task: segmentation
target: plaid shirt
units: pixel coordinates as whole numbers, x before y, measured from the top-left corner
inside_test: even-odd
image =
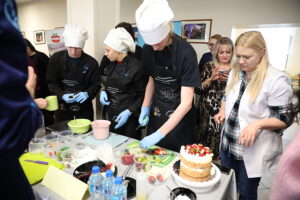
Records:
[[[240,133],[240,125],[238,119],[238,112],[240,104],[240,101],[245,90],[246,86],[246,74],[242,72],[241,77],[242,80],[238,97],[230,113],[228,118],[225,123],[223,132],[222,145],[221,145],[223,150],[228,152],[233,155],[235,159],[239,160],[243,160],[242,156],[244,149],[242,145],[238,144],[238,140]],[[226,99],[226,97],[223,98]]]
[[[228,151],[229,154],[233,155],[235,159],[239,160],[243,160],[243,154],[244,148],[242,145],[238,144],[238,139],[240,135],[240,126],[238,118],[238,112],[240,104],[240,101],[247,85],[246,78],[246,74],[245,72],[241,72],[240,76],[241,80],[242,80],[238,97],[229,115],[229,116],[224,125],[222,142],[221,147],[224,151]],[[292,123],[291,114],[290,110],[292,106],[290,103],[289,105],[281,106],[271,106],[269,107],[271,111],[270,118],[273,117],[278,119],[289,125]],[[285,128],[284,129],[280,129],[275,131],[277,133],[281,135],[282,135],[282,133]],[[226,97],[224,95],[223,101],[226,101]]]

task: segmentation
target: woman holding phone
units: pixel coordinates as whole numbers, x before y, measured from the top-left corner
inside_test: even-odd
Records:
[[[220,126],[215,122],[213,118],[215,114],[219,113],[220,103],[223,96],[229,72],[234,48],[233,43],[230,39],[226,37],[222,37],[217,41],[213,55],[213,62],[207,62],[204,67],[200,74],[201,82],[201,86],[195,89],[195,92],[200,95],[198,103],[199,111],[198,116],[199,116],[197,124],[199,131],[197,135],[197,143],[201,143],[211,148],[214,154],[214,159],[218,159],[219,155],[220,133]]]

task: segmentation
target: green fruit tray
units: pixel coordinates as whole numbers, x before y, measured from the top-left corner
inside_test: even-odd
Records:
[[[153,146],[148,149],[142,149],[144,148],[140,147],[140,143],[139,141],[135,141],[135,142],[128,144],[126,151],[131,153],[134,154],[134,152],[143,153],[150,155],[152,157],[149,162],[151,162],[151,165],[159,167],[161,167],[161,168],[166,166],[176,158],[177,156],[175,152],[157,146]],[[157,149],[161,150],[161,149],[163,150],[165,154],[160,155],[156,155],[155,153]]]

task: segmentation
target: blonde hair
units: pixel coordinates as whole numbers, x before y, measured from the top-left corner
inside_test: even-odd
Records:
[[[213,51],[213,62],[215,66],[219,65],[220,60],[219,62],[218,54],[219,50],[222,45],[224,46],[228,46],[232,54],[231,57],[230,62],[231,62],[233,55],[234,47],[233,43],[231,39],[227,37],[221,37],[217,42]]]
[[[250,103],[254,102],[261,88],[266,76],[268,67],[269,65],[269,60],[265,41],[261,33],[257,31],[250,31],[242,34],[237,38],[235,45],[235,47],[240,46],[247,48],[250,48],[261,54],[263,53],[263,56],[262,56],[260,61],[256,68],[252,73],[251,79],[247,87],[247,89],[249,93],[250,99]],[[231,90],[232,90],[235,84],[239,81],[240,77],[240,72],[241,70],[237,60],[237,62],[233,64],[232,68],[233,72],[233,78],[228,84],[226,88],[226,95],[228,95]]]

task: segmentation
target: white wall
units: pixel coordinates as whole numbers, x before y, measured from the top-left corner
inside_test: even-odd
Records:
[[[233,26],[253,25],[260,24],[270,24],[293,23],[300,23],[300,0],[253,0],[249,1],[243,0],[227,0],[223,1],[217,0],[168,0],[169,4],[173,11],[175,16],[174,20],[195,19],[212,19],[212,34],[218,33],[230,37],[231,35],[231,30]],[[121,8],[120,19],[126,21],[131,22],[135,22],[135,10],[142,2],[142,0],[121,0]],[[199,59],[203,53],[208,51],[206,44],[192,44],[196,51]]]
[[[20,27],[20,30],[25,32],[25,36],[35,47],[38,51],[42,51],[48,55],[48,49],[46,44],[41,44],[35,45],[34,42],[33,31],[40,30],[48,30],[53,29],[56,27],[63,27],[67,23],[66,0],[44,0],[40,1],[36,1],[25,3],[18,4],[18,15]]]

